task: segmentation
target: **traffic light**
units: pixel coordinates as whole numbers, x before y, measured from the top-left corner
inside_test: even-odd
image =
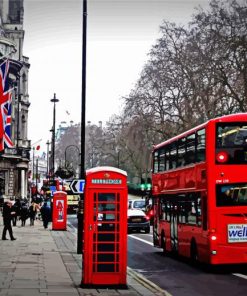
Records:
[[[148,177],[147,179],[146,188],[147,191],[150,191],[152,186],[151,183],[151,178]]]
[[[141,184],[140,187],[143,192],[145,189],[145,184]]]
[[[143,178],[141,178],[141,182],[140,187],[141,191],[144,191],[145,189],[145,182]]]
[[[144,190],[150,191],[152,186],[151,183],[151,178],[147,178],[147,182],[146,183],[142,177],[140,187],[141,191],[146,191]]]

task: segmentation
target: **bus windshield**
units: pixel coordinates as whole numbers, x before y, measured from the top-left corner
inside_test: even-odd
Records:
[[[224,164],[247,164],[247,127],[246,123],[218,123],[216,130],[216,163],[223,163],[218,159],[217,155],[221,156],[221,153],[224,153]]]
[[[220,185],[216,185],[216,205],[220,207],[225,206],[247,206],[247,183],[233,183],[235,184]]]

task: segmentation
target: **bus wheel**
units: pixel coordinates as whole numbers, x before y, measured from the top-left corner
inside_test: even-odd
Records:
[[[198,254],[196,242],[193,240],[191,243],[190,253],[190,257],[192,262],[192,264],[197,264],[198,262]]]
[[[163,250],[164,255],[166,252],[166,245],[165,234],[163,233],[161,237],[161,247]]]

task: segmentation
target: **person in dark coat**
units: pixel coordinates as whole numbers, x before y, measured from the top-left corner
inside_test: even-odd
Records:
[[[22,203],[20,211],[20,218],[22,223],[21,226],[25,226],[26,221],[28,217],[28,207],[26,203]]]
[[[21,203],[19,199],[17,198],[14,204],[12,209],[15,213],[12,217],[13,222],[13,226],[16,226],[17,221],[20,216]]]
[[[48,228],[48,224],[51,218],[51,209],[48,205],[47,202],[44,202],[43,207],[42,205],[40,212],[41,210],[42,221],[43,219],[43,225],[45,229]]]
[[[16,214],[15,213],[12,208],[12,204],[11,201],[8,201],[4,203],[3,208],[3,220],[4,226],[2,234],[2,240],[7,240],[6,236],[7,230],[8,230],[11,240],[16,240],[16,238],[14,238],[11,224],[12,216]]]

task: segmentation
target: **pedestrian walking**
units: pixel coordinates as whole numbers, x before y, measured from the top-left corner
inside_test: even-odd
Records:
[[[36,217],[37,211],[39,209],[39,205],[34,202],[33,201],[29,208],[30,225],[31,226],[35,225],[34,224],[34,221]]]
[[[12,216],[16,214],[15,213],[12,208],[12,202],[10,201],[6,201],[3,206],[3,220],[4,226],[2,234],[2,240],[7,240],[6,236],[7,230],[9,233],[10,239],[12,240],[16,240],[16,238],[14,238],[11,224]]]
[[[14,226],[16,226],[19,216],[20,218],[20,213],[21,205],[20,201],[17,197],[16,199],[12,209],[15,213],[12,217],[13,225]]]
[[[25,226],[26,221],[28,217],[28,208],[27,203],[23,202],[21,206],[20,212],[20,216],[21,222],[22,223],[21,226]]]
[[[48,227],[49,222],[51,219],[51,209],[48,205],[47,202],[44,202],[43,206],[41,208],[41,210],[40,210],[43,222],[43,225],[46,230]]]
[[[4,201],[4,197],[1,188],[0,191],[0,212],[2,212],[3,208]]]

